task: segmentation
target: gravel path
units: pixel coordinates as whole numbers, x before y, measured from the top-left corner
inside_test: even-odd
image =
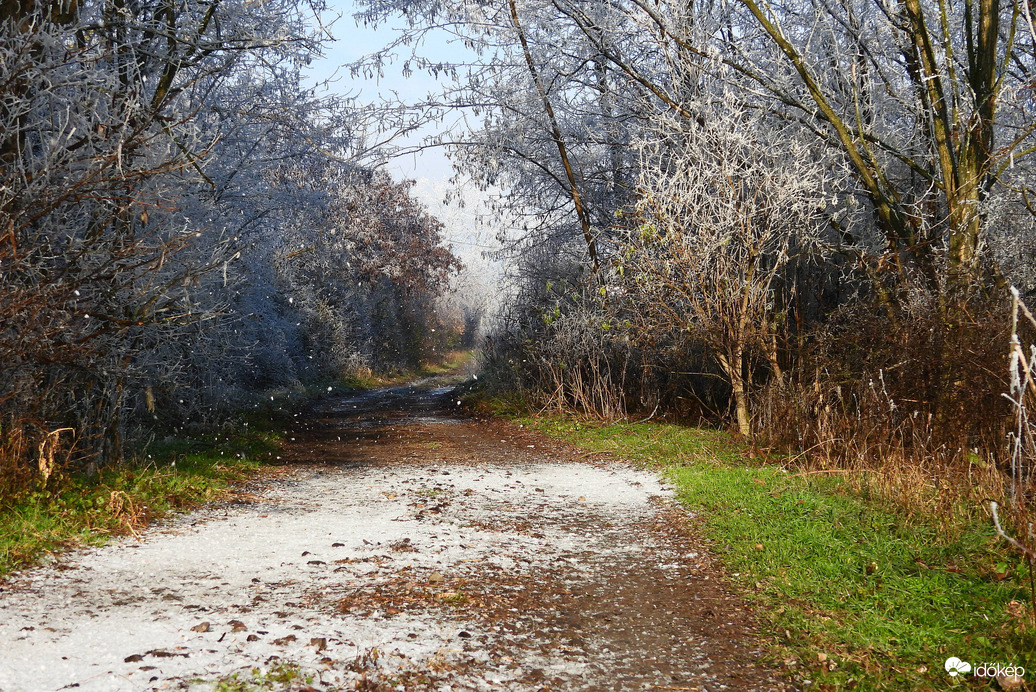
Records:
[[[776,674],[761,664],[749,613],[723,586],[721,572],[686,529],[687,519],[654,474],[617,463],[586,461],[570,450],[509,425],[451,418],[449,390],[410,387],[333,400],[302,419],[285,454],[288,464],[269,473],[261,488],[234,502],[185,515],[100,549],[71,553],[52,565],[23,573],[0,593],[0,691],[215,689],[219,680],[253,683],[244,689],[341,690],[783,690]]]

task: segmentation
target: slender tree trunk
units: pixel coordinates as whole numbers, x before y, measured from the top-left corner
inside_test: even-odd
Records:
[[[730,381],[739,432],[746,437],[751,436],[751,428],[747,386],[742,369],[743,369],[744,350],[742,344],[735,344],[730,349],[730,354],[720,353],[718,357],[721,366]]]
[[[573,167],[548,94],[540,78],[523,29],[518,16],[515,0],[508,0],[512,20],[518,36],[530,74],[543,103],[545,112],[550,123],[552,137],[557,147],[565,172],[569,187],[569,192],[580,224],[594,273],[599,271],[599,258],[588,213],[581,196]]]

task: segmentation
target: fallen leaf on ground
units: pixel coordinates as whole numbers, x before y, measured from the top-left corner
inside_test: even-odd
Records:
[[[1009,676],[1005,675],[999,675],[997,680],[1001,687],[1006,690],[1016,689],[1021,687],[1024,681],[1022,677],[1017,675],[1013,675]]]

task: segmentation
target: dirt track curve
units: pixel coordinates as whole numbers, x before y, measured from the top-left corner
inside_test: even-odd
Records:
[[[510,424],[461,418],[450,390],[434,381],[326,401],[300,420],[283,455],[285,463],[232,501],[162,523],[138,538],[64,556],[55,564],[25,572],[0,591],[0,691],[89,690],[212,690],[229,676],[279,690],[602,690],[781,690],[785,683],[761,662],[749,612],[725,589],[720,571],[686,528],[687,518],[654,474],[619,463],[594,460]]]

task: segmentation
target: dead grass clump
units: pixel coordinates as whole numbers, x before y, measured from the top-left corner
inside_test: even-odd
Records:
[[[10,497],[28,489],[46,487],[52,478],[71,467],[76,448],[77,437],[74,429],[67,427],[48,429],[47,425],[27,420],[9,420],[6,425],[0,425],[0,497]]]
[[[146,528],[150,521],[151,517],[146,506],[122,490],[112,490],[105,508],[121,530],[114,531],[114,533],[127,533],[137,537],[137,531]]]
[[[8,496],[25,487],[33,476],[33,468],[27,461],[30,457],[29,450],[33,447],[23,425],[9,425],[0,430],[0,496]]]

